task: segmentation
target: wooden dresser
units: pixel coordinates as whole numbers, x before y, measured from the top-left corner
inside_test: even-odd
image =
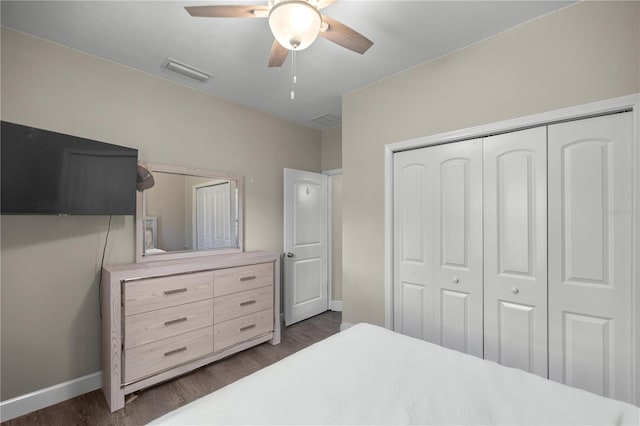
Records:
[[[101,299],[102,325],[102,355],[103,391],[112,412],[123,408],[125,395],[187,372],[237,352],[268,341],[272,344],[280,343],[279,296],[279,254],[265,252],[246,252],[185,259],[103,267]]]

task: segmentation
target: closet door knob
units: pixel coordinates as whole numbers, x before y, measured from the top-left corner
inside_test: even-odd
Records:
[[[514,287],[511,289],[514,294],[518,294],[519,293],[519,289],[516,287]]]
[[[454,277],[452,281],[454,282],[452,283],[456,283],[456,284],[460,282],[458,281],[460,281],[458,277]]]

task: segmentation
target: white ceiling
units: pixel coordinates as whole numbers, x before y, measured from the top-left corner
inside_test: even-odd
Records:
[[[114,61],[310,127],[319,128],[311,119],[328,113],[340,117],[342,95],[429,60],[473,43],[572,3],[567,1],[375,1],[340,0],[322,12],[362,33],[376,44],[362,56],[320,38],[310,47],[297,55],[297,71],[296,100],[290,101],[291,69],[291,54],[282,68],[267,68],[267,60],[273,39],[266,19],[210,18],[193,18],[182,8],[187,5],[212,4],[266,4],[266,1],[81,1],[3,1],[1,5],[2,25],[44,38],[96,56]],[[201,83],[161,68],[168,56],[215,75],[210,81]]]

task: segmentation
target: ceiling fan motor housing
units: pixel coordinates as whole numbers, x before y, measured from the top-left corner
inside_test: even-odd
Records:
[[[269,12],[269,25],[276,40],[284,47],[290,50],[301,50],[305,49],[313,43],[317,37],[322,24],[322,17],[317,7],[304,0],[283,0],[273,5]]]

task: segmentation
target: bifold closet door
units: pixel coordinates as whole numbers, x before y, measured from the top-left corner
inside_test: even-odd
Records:
[[[434,342],[433,323],[434,289],[433,278],[433,207],[432,163],[429,159],[428,149],[418,149],[394,154],[394,197],[393,204],[394,238],[394,284],[393,289],[394,311],[394,330],[407,335],[429,341]]]
[[[472,140],[431,147],[394,154],[394,327],[396,331],[481,357],[483,353],[482,328],[482,140]]]
[[[632,346],[634,329],[631,310],[633,297],[631,277],[632,267],[632,187],[633,177],[632,160],[632,113],[622,113],[549,126],[549,371],[551,379],[598,394],[632,403]]]
[[[436,300],[434,306],[434,326],[435,342],[445,347],[477,356],[483,358],[483,305],[482,210],[483,206],[482,193],[482,139],[447,144],[429,148],[434,165],[433,185],[434,249],[434,264]]]
[[[484,344],[485,358],[510,367],[520,368],[547,378],[547,209],[546,126],[484,138]]]

